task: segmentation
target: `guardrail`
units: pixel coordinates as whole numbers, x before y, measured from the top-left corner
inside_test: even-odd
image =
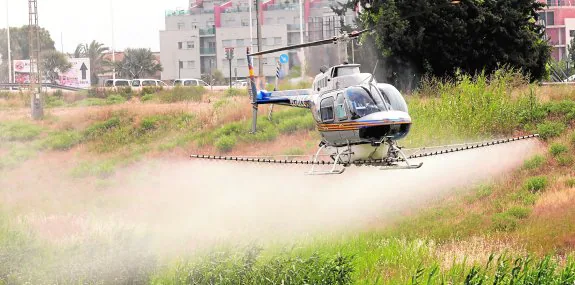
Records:
[[[70,91],[77,91],[86,90],[86,89],[67,86],[49,83],[43,83],[42,86],[43,88],[48,87],[46,88],[60,89]],[[13,88],[28,89],[30,85],[31,84],[13,83],[0,83],[0,88]]]

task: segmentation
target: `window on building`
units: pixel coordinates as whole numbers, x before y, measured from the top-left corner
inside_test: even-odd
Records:
[[[183,61],[179,61],[179,67],[181,70],[184,66],[184,62]]]
[[[265,56],[262,60],[264,65],[267,65],[268,63],[268,58],[265,58]]]
[[[237,61],[237,65],[240,66],[246,66],[246,59],[244,59],[238,58]]]
[[[571,30],[569,31],[570,37],[575,37],[575,30]]]
[[[333,122],[334,118],[333,110],[334,108],[334,101],[333,97],[329,97],[324,99],[321,101],[321,107],[320,111],[321,115],[321,118],[323,122]]]
[[[273,18],[269,17],[266,17],[264,21],[265,24],[269,24],[272,23]]]
[[[268,45],[268,39],[267,38],[263,38],[261,39],[262,41],[261,45],[264,46]]]
[[[194,69],[195,67],[195,61],[187,61],[186,67],[188,68],[186,69]]]
[[[554,25],[554,12],[552,11],[548,11],[546,12],[540,12],[539,14],[540,20],[542,20],[545,26]]]
[[[236,40],[236,44],[239,48],[240,47],[246,46],[244,44],[244,40],[242,39],[238,39]]]
[[[192,29],[197,29],[198,23],[196,22],[192,22],[191,25]]]
[[[186,44],[187,49],[194,49],[195,47],[195,42],[193,41],[187,41]]]
[[[249,19],[243,18],[241,20],[241,26],[249,26]]]
[[[182,42],[178,42],[178,49],[182,49],[183,45],[183,43]]]
[[[223,46],[226,47],[231,47],[232,45],[232,40],[223,40],[222,43]]]
[[[274,37],[274,45],[280,45],[282,44],[282,40],[281,37]]]
[[[183,30],[185,27],[185,23],[183,22],[178,22],[177,25],[178,30]]]

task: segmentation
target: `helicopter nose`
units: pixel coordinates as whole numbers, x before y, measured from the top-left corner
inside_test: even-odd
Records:
[[[357,121],[364,123],[365,125],[359,129],[359,134],[361,139],[372,141],[380,141],[386,137],[391,137],[395,140],[403,138],[408,134],[411,126],[411,119],[408,113],[397,111],[384,111],[371,114],[362,118]]]
[[[400,111],[382,111],[380,112],[376,112],[361,118],[361,119],[357,120],[361,122],[366,122],[384,124],[395,124],[393,123],[402,124],[407,124],[411,123],[411,118],[408,113]]]

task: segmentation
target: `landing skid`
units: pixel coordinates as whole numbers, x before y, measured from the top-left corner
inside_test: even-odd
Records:
[[[380,170],[403,169],[416,169],[420,168],[423,164],[421,161],[419,164],[411,164],[408,158],[398,145],[396,141],[395,141],[390,138],[386,138],[385,143],[389,145],[388,151],[387,155],[382,158],[382,161],[386,161],[388,164],[380,167]],[[405,162],[405,166],[398,165],[399,162]]]
[[[338,166],[340,163],[340,159],[343,152],[338,153],[332,164],[332,166],[331,170],[325,171],[319,171],[315,170],[315,169],[317,165],[319,156],[321,152],[325,147],[326,145],[324,144],[323,143],[314,156],[313,164],[311,170],[305,173],[307,175],[323,175],[342,174],[345,170],[345,166]]]

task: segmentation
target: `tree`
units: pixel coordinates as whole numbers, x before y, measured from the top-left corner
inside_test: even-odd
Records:
[[[76,48],[74,54],[74,58],[86,57],[90,59],[90,68],[91,80],[92,84],[98,84],[98,75],[104,72],[104,56],[107,51],[109,51],[109,48],[104,46],[105,45],[96,41],[93,41],[89,44],[79,44]]]
[[[29,59],[29,32],[28,26],[24,26],[20,27],[10,27],[11,53],[12,60],[16,60]],[[8,42],[6,36],[6,29],[0,29],[0,53],[2,56],[3,62],[0,66],[0,81],[4,81],[8,79],[8,51],[7,46]],[[53,40],[52,40],[49,32],[43,28],[40,28],[40,36],[41,50],[43,51],[55,49]]]
[[[68,57],[64,54],[58,51],[54,50],[50,50],[42,53],[41,58],[42,64],[41,69],[42,67],[42,73],[46,74],[46,78],[52,82],[52,83],[56,83],[56,81],[59,77],[59,72],[64,73],[68,71],[73,65],[68,61]]]
[[[484,71],[489,73],[503,65],[520,69],[534,80],[543,78],[546,73],[545,67],[550,57],[550,46],[543,38],[543,28],[537,24],[538,12],[544,5],[535,0],[486,0],[482,1],[462,0],[457,5],[448,0],[425,1],[421,0],[385,0],[360,3],[366,11],[361,16],[361,25],[375,28],[374,42],[379,51],[379,56],[389,59],[399,77],[406,76],[406,67],[411,67],[413,72],[441,76],[453,76],[459,71],[473,74]],[[342,12],[358,4],[357,0],[342,6]]]
[[[151,76],[160,71],[163,71],[163,67],[157,60],[153,54],[150,49],[141,48],[133,49],[129,48],[124,51],[124,57],[121,62],[116,62],[116,71],[120,77],[123,77],[132,79],[136,79],[148,76]]]

